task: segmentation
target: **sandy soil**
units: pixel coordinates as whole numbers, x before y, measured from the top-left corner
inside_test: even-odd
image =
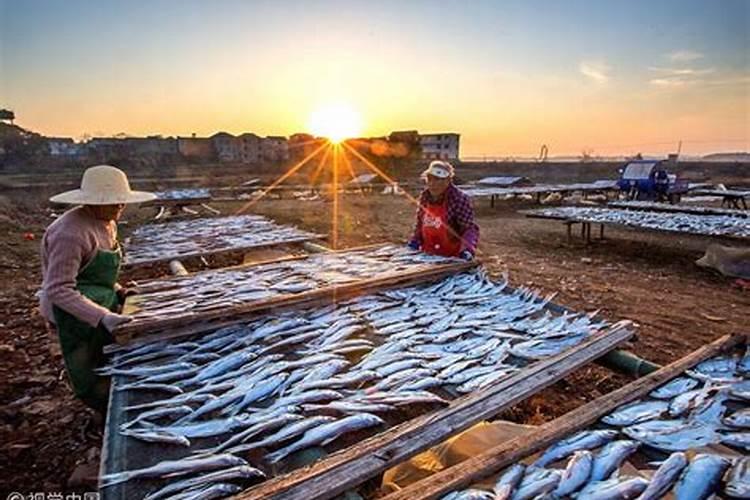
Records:
[[[557,292],[556,302],[578,311],[600,310],[603,316],[612,320],[629,319],[639,324],[638,340],[627,348],[656,363],[669,362],[720,336],[746,328],[750,309],[750,294],[731,286],[732,281],[698,268],[693,263],[709,243],[705,239],[607,229],[606,239],[586,246],[577,239],[568,244],[564,228],[560,222],[526,219],[515,212],[522,206],[528,208],[528,202],[506,202],[491,210],[487,202],[480,202],[476,206],[482,233],[479,256],[493,274],[509,273],[512,284],[531,286],[545,293]],[[43,204],[13,202],[0,206],[0,278],[4,284],[0,293],[0,380],[0,442],[4,443],[0,457],[0,491],[89,491],[102,437],[91,412],[73,398],[66,380],[56,339],[49,337],[37,312],[34,294],[39,283],[38,243],[50,216]],[[345,247],[385,241],[405,242],[411,230],[414,208],[404,197],[347,195],[341,202],[336,246]],[[505,413],[501,416],[518,422],[542,423],[626,383],[630,378],[594,365],[584,368]],[[331,201],[267,200],[254,205],[253,211],[305,228],[331,234]],[[126,214],[130,227],[154,214],[151,209]],[[239,262],[243,256],[211,261],[209,265],[225,265]],[[215,204],[226,214],[237,210],[239,203]],[[158,269],[130,274],[140,279],[156,276]],[[84,480],[69,482],[74,471]]]

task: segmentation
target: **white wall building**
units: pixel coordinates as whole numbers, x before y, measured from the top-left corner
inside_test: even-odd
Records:
[[[422,151],[422,159],[430,159],[457,160],[459,157],[459,143],[460,135],[456,133],[437,133],[435,134],[420,134],[419,138]]]

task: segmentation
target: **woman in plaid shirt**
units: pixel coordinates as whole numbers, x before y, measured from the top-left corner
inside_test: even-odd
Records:
[[[450,163],[436,160],[421,174],[427,185],[420,197],[420,203],[417,214],[414,234],[408,245],[411,248],[433,254],[449,257],[458,257],[468,260],[473,259],[479,239],[479,228],[474,219],[474,213],[470,198],[453,184],[454,170]]]

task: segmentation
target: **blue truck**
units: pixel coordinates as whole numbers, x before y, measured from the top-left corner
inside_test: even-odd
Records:
[[[667,202],[674,204],[679,202],[682,195],[688,192],[688,182],[678,178],[677,174],[670,173],[667,168],[668,162],[664,160],[631,160],[620,171],[620,178],[617,185],[628,200],[637,200]]]

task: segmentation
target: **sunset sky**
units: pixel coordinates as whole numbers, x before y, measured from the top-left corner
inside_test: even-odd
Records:
[[[218,131],[284,135],[307,130],[312,115],[323,106],[341,105],[359,112],[364,135],[382,135],[394,130],[449,131],[462,133],[461,155],[465,157],[535,155],[544,142],[552,155],[575,155],[586,149],[598,154],[661,153],[674,150],[680,138],[686,154],[750,150],[750,0],[582,1],[313,1],[46,1],[0,0],[0,106],[15,110],[18,125],[52,136],[127,135],[210,135]]]

